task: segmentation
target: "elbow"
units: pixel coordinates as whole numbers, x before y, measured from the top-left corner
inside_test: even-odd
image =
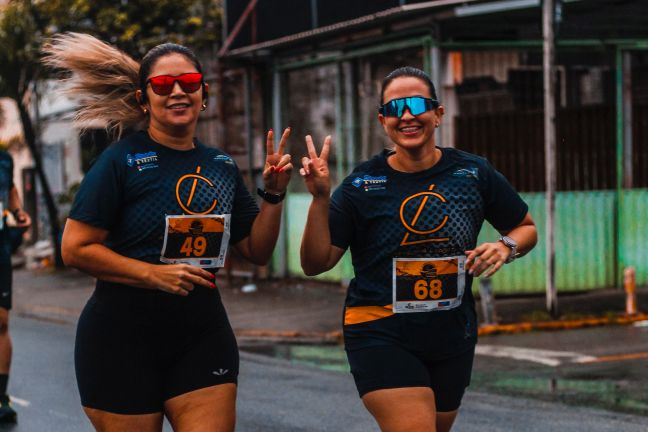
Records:
[[[272,257],[272,250],[268,251],[264,251],[256,250],[254,253],[252,248],[248,249],[242,249],[238,248],[237,251],[245,260],[254,265],[261,266],[266,266]]]
[[[305,275],[311,277],[319,274],[321,273],[315,270],[302,266],[302,269]]]
[[[74,249],[64,244],[61,247],[61,256],[65,266],[74,268],[78,268],[77,259],[76,255],[73,251]]]
[[[266,257],[256,257],[252,256],[254,257],[249,257],[248,260],[253,264],[259,266],[263,266],[267,265],[270,260],[270,256]]]
[[[529,235],[529,240],[528,249],[530,250],[534,248],[537,244],[538,240],[538,233],[537,228],[534,223],[532,232],[530,236]]]
[[[300,252],[300,262],[303,273],[307,276],[316,276],[330,269],[333,266],[327,266],[327,264],[318,259],[314,259],[312,255],[308,257],[306,253],[303,248]]]
[[[83,259],[81,255],[81,250],[82,252],[84,246],[82,244],[78,244],[67,239],[65,233],[64,233],[61,246],[61,255],[63,262],[65,266],[75,268],[80,270],[82,269]]]
[[[531,248],[535,247],[537,245],[538,239],[537,231],[536,229],[535,234],[532,240]]]
[[[304,274],[309,277],[316,276],[327,270],[325,269],[306,262],[303,259],[301,262],[301,267]]]

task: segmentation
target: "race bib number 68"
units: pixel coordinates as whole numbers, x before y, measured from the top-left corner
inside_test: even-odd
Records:
[[[453,257],[433,258],[393,258],[393,309],[395,313],[422,312],[451,309],[460,305],[465,287],[465,256],[457,256]]]

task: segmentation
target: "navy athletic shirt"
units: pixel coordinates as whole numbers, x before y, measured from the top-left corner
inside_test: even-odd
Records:
[[[389,341],[400,343],[406,338],[408,346],[429,351],[431,343],[438,345],[437,353],[452,354],[476,343],[476,318],[471,290],[472,277],[465,272],[465,291],[459,306],[446,310],[435,310],[428,312],[394,314],[392,310],[393,258],[431,258],[461,256],[475,247],[483,221],[487,219],[497,230],[506,231],[518,225],[526,215],[528,207],[504,177],[491,166],[484,158],[451,148],[440,148],[443,156],[432,168],[414,173],[399,172],[388,166],[387,157],[394,152],[387,150],[357,167],[333,193],[330,208],[329,221],[332,244],[343,249],[350,247],[355,276],[350,283],[345,304],[345,341],[347,349],[356,349]]]
[[[152,263],[159,263],[164,240],[166,215],[209,214],[232,214],[230,244],[235,244],[249,235],[254,220],[259,211],[256,203],[245,186],[238,169],[231,157],[217,149],[206,146],[194,139],[195,149],[184,151],[175,150],[154,142],[145,131],[139,131],[109,146],[102,154],[86,175],[76,196],[69,218],[110,231],[105,245],[120,255]]]

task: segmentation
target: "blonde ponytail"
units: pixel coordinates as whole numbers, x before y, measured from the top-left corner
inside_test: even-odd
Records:
[[[141,125],[147,118],[135,97],[135,93],[138,88],[140,65],[128,55],[90,35],[71,32],[54,36],[42,48],[44,55],[42,62],[50,67],[71,72],[70,76],[65,79],[64,94],[78,100],[79,106],[76,111],[74,120],[75,126],[85,129],[99,125],[119,137],[125,129]]]

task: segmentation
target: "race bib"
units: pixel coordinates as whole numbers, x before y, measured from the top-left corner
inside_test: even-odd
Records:
[[[465,287],[465,261],[466,257],[462,256],[435,258],[393,258],[393,312],[398,313],[426,312],[451,309],[460,306]]]
[[[224,215],[167,215],[164,241],[160,259],[164,263],[185,263],[200,267],[223,267],[230,235],[230,214]]]

